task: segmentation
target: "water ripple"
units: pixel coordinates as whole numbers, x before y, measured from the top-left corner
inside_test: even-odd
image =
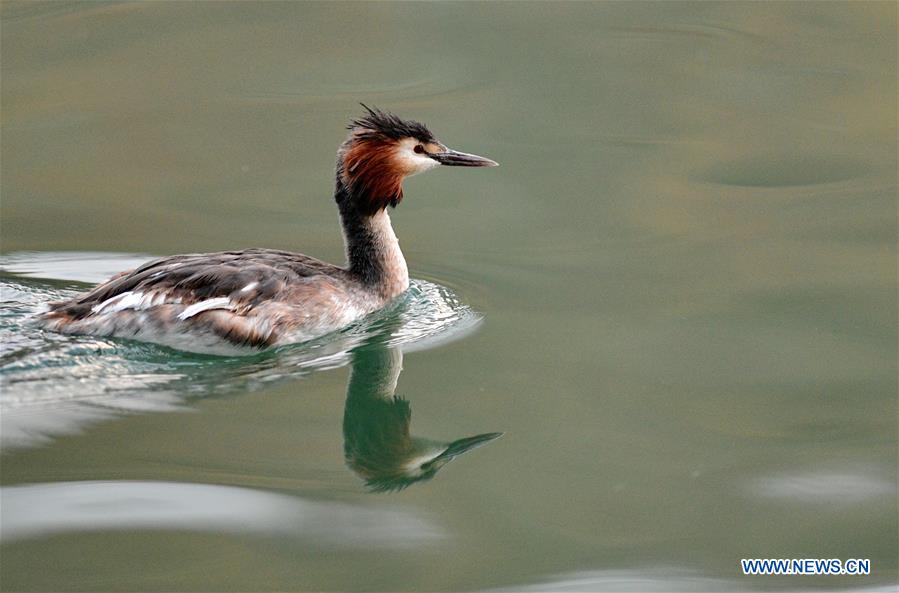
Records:
[[[405,351],[429,349],[465,336],[479,325],[481,317],[458,299],[450,289],[428,281],[414,279],[408,292],[397,302],[336,333],[305,344],[287,346],[250,356],[220,357],[191,354],[148,343],[88,336],[67,336],[44,331],[28,321],[50,301],[70,297],[87,287],[84,282],[95,282],[147,259],[143,255],[90,253],[14,254],[3,258],[0,277],[0,402],[3,447],[40,444],[57,435],[74,433],[87,424],[125,412],[174,410],[186,406],[190,399],[252,390],[281,381],[294,379],[314,371],[346,366],[354,348],[377,337]]]

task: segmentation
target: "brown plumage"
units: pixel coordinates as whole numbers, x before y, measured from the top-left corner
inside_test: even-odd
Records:
[[[300,319],[291,311],[276,304],[300,301],[308,302],[302,320],[327,316],[315,302],[345,297],[339,284],[348,280],[346,270],[304,255],[268,249],[249,249],[242,251],[181,255],[157,259],[129,272],[124,272],[86,294],[64,302],[51,303],[49,312],[44,317],[46,324],[56,329],[79,328],[97,318],[103,304],[127,294],[142,296],[130,308],[116,310],[115,302],[106,307],[119,316],[117,325],[128,327],[136,336],[142,332],[132,324],[139,322],[139,311],[144,313],[143,323],[152,324],[159,331],[168,331],[177,321],[186,322],[193,318],[193,329],[210,332],[235,345],[263,347],[277,343],[280,336],[293,330]],[[228,298],[228,307],[210,309],[184,319],[177,319],[189,306],[216,298]],[[261,313],[265,314],[266,321],[262,323]],[[116,334],[127,334],[120,329]]]
[[[438,165],[492,166],[494,161],[445,149],[423,125],[366,107],[368,115],[350,124],[350,134],[338,151],[335,197],[340,213],[349,264],[343,268],[297,253],[263,249],[169,256],[152,261],[134,270],[121,273],[87,293],[64,302],[52,303],[40,319],[46,328],[62,332],[137,338],[204,353],[247,347],[259,348],[308,340],[336,330],[389,303],[409,287],[408,270],[385,208],[394,207],[403,199],[403,178]]]
[[[368,204],[364,204],[366,211],[372,213],[382,210],[388,206],[395,207],[402,201],[403,195],[402,183],[406,174],[400,168],[395,161],[393,141],[376,138],[362,138],[353,138],[342,156],[345,183],[361,195],[365,195],[369,200]]]

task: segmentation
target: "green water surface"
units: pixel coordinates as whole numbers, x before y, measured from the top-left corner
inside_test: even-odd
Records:
[[[28,416],[2,457],[0,589],[12,591],[385,591],[576,590],[583,591],[888,590],[897,583],[897,4],[890,2],[348,3],[186,2],[3,2],[0,68],[2,111],[2,250],[11,262],[4,278],[4,416]],[[425,122],[446,145],[500,161],[499,169],[435,171],[406,181],[406,198],[392,216],[413,276],[435,292],[422,315],[393,313],[387,323],[425,321],[415,340],[392,340],[379,324],[309,365],[303,349],[239,361],[182,355],[154,347],[42,335],[24,321],[40,303],[84,289],[86,258],[110,273],[138,256],[266,246],[342,261],[342,241],[331,196],[335,150],[361,101]],[[403,367],[395,391],[411,408],[411,435],[442,443],[477,434],[506,433],[404,489],[373,493],[345,455],[346,443],[389,427],[395,408],[348,405],[348,374],[364,367],[377,382]],[[871,576],[744,577],[740,558],[870,558]],[[458,317],[471,320],[461,334],[421,341],[433,323],[453,325]]]

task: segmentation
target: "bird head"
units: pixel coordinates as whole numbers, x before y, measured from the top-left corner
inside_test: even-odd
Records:
[[[366,420],[368,434],[354,434],[344,423],[345,453],[348,466],[365,480],[368,490],[374,492],[384,492],[401,490],[413,484],[431,479],[447,464],[463,454],[494,441],[504,434],[498,432],[481,434],[456,440],[449,443],[410,435],[408,423],[410,415],[406,399],[383,400],[381,410],[383,416],[378,419],[374,408],[368,410],[369,416]],[[384,423],[375,426],[379,420]]]
[[[338,192],[338,202],[349,199],[362,213],[373,214],[389,206],[394,207],[403,199],[403,179],[439,166],[476,167],[491,167],[499,165],[490,159],[450,149],[439,141],[425,125],[415,121],[402,119],[390,113],[362,105],[366,112],[364,116],[352,121],[348,126],[349,135],[338,151],[337,184],[346,189],[345,196]]]

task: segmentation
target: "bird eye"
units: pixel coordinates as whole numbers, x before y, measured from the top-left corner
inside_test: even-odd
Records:
[[[418,144],[413,148],[414,152],[418,154],[422,154],[425,153],[425,150],[423,146],[424,145]]]

